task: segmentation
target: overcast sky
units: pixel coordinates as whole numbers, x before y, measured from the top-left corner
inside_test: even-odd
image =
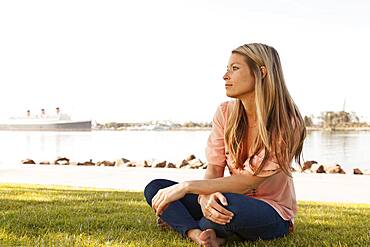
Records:
[[[370,1],[318,0],[307,1],[287,0],[253,1],[241,0],[190,0],[80,1],[0,1],[0,62],[1,104],[0,119],[25,114],[27,108],[37,115],[42,107],[52,113],[57,106],[77,119],[88,118],[101,122],[118,121],[170,120],[177,121],[210,121],[219,103],[228,99],[225,95],[223,76],[231,50],[244,43],[257,42],[265,43],[275,47],[280,55],[286,80],[291,94],[304,115],[315,114],[329,110],[341,110],[346,99],[346,111],[355,111],[366,120],[370,120],[369,72],[370,44]]]

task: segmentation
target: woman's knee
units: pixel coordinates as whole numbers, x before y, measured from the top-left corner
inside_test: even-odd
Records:
[[[151,205],[152,198],[156,195],[159,190],[170,186],[174,184],[176,184],[176,182],[170,180],[162,179],[155,179],[153,180],[147,184],[144,190],[144,197],[145,197],[148,204]]]
[[[287,228],[285,224],[286,223],[276,211],[275,209],[265,202],[245,195],[229,193],[224,193],[225,197],[227,198],[228,204],[225,208],[234,213],[233,219],[226,226],[234,232],[245,231],[244,229],[250,229],[245,232],[246,236],[243,238],[248,239],[250,232],[254,229],[262,229],[258,235],[261,239],[275,238],[287,232]],[[275,234],[276,232],[276,236],[270,236],[267,234]],[[277,232],[277,225],[279,225],[279,229]],[[256,236],[253,233],[252,236]]]
[[[226,209],[232,212],[233,212],[234,216],[239,213],[241,207],[243,207],[243,203],[248,197],[244,195],[240,194],[232,193],[224,193],[224,195],[226,198],[227,202],[227,206],[225,206]]]
[[[153,180],[147,184],[144,190],[144,195],[148,203],[151,204],[151,201],[152,199],[161,187],[161,179],[155,179]]]

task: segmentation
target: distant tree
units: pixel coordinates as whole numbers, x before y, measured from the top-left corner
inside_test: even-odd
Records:
[[[360,123],[359,118],[355,112],[347,113],[349,112],[341,111],[337,112],[331,111],[326,111],[328,112],[324,112],[321,114],[321,118],[323,121],[323,127],[326,128],[347,127],[356,127],[363,126],[363,123]]]
[[[190,121],[186,122],[183,124],[183,127],[190,128],[192,128],[196,126],[196,124],[194,122]]]
[[[309,127],[313,126],[313,122],[311,117],[307,116],[304,116],[304,121],[306,126]]]

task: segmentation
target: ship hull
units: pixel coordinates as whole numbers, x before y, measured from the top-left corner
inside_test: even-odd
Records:
[[[0,130],[5,130],[26,131],[91,131],[91,121],[69,121],[67,122],[61,122],[39,123],[28,123],[6,124],[0,124]]]

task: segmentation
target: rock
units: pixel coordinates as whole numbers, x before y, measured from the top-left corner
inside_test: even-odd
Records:
[[[320,165],[316,163],[312,164],[312,165],[310,169],[313,173],[326,173],[323,165]]]
[[[168,162],[166,166],[166,168],[176,168],[176,165],[170,162]]]
[[[134,165],[135,163],[135,167],[151,167],[150,161],[149,163],[147,160],[145,160],[143,161],[133,162]]]
[[[300,164],[296,164],[296,165],[293,166],[292,164],[290,167],[291,172],[302,172],[302,166]]]
[[[124,162],[123,163],[131,162],[130,161],[130,160],[123,158],[120,159]]]
[[[115,160],[114,163],[115,161],[115,166],[119,167],[117,166],[123,166],[125,162],[124,163],[123,159],[120,158],[120,159]]]
[[[136,164],[135,163],[130,161],[131,162],[128,162],[124,163],[124,166],[127,167],[136,167]]]
[[[126,163],[131,163],[131,161],[127,159],[123,158],[122,158],[115,160],[115,166],[123,166],[130,167],[126,165],[128,164]]]
[[[197,158],[196,157],[196,156],[193,154],[190,155],[184,160],[189,161]]]
[[[314,172],[310,169],[305,169],[307,170],[302,171],[302,173],[307,173],[305,174],[309,173],[313,173]]]
[[[354,168],[353,170],[353,174],[358,175],[363,175],[363,172],[358,168]]]
[[[77,165],[80,166],[95,166],[95,163],[91,161],[93,160],[91,158],[90,160],[82,163],[78,162]]]
[[[177,163],[176,162],[176,167],[179,168],[183,168],[189,165],[189,162],[187,160],[183,160],[181,161]]]
[[[199,159],[193,159],[189,161],[188,160],[189,166],[189,168],[193,169],[197,169],[202,167],[205,164]]]
[[[151,167],[159,168],[163,168],[166,167],[167,161],[163,160],[165,161],[156,161],[152,162]]]
[[[48,161],[42,161],[38,164],[43,165],[50,165],[50,162]]]
[[[302,169],[302,172],[306,170],[310,169],[313,164],[317,164],[317,162],[315,161],[306,161],[306,163],[305,161]]]
[[[54,162],[54,164],[59,165],[69,165],[69,159],[65,157],[60,157],[62,158],[57,158]]]
[[[115,161],[113,162],[105,160],[100,162],[99,163],[98,161],[96,165],[99,166],[115,166]]]
[[[34,160],[30,159],[24,159],[26,160],[22,160],[21,163],[24,164],[36,164]]]
[[[326,173],[335,174],[333,173],[340,174],[345,174],[345,172],[341,167],[339,164],[337,164],[334,166],[325,167],[325,168]]]

